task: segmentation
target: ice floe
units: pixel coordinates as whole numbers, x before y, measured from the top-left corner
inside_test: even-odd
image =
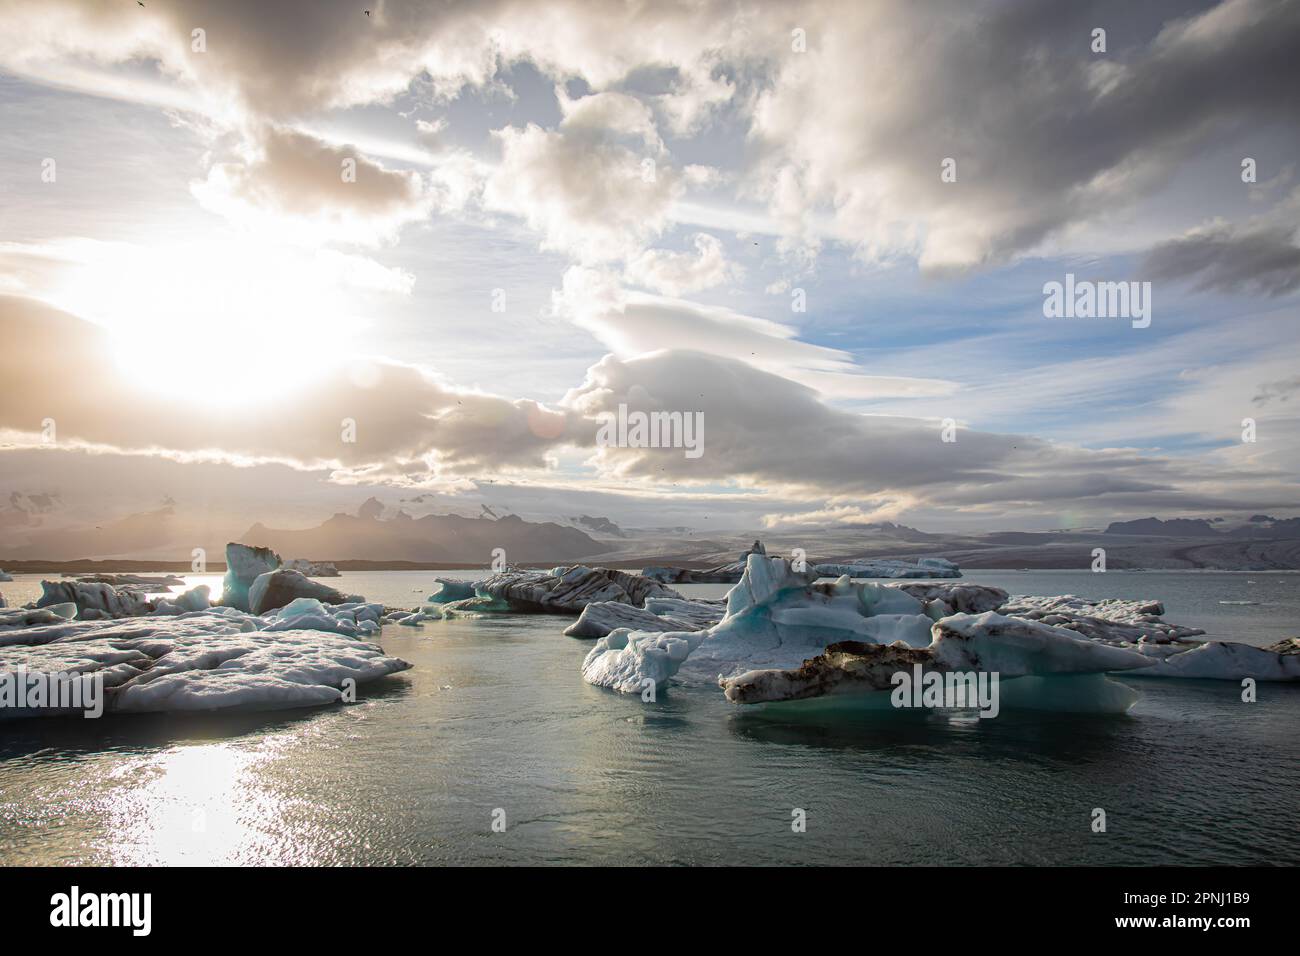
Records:
[[[112,620],[68,621],[0,633],[0,674],[100,673],[106,687],[108,712],[153,711],[256,711],[320,705],[344,700],[349,688],[410,667],[405,661],[385,655],[381,647],[355,639],[342,626],[350,620],[354,634],[364,625],[377,631],[380,605],[367,604],[327,609],[318,603],[287,608],[289,615],[264,618],[225,608],[167,616],[135,617]],[[0,718],[34,716],[33,712],[0,708]]]
[[[1049,597],[1017,596],[1002,607],[1002,611],[1009,615],[1067,628],[1095,640],[1126,642],[1140,641],[1166,643],[1205,633],[1202,629],[1171,624],[1160,619],[1166,610],[1160,601],[1111,599],[1093,602],[1071,595]]]
[[[453,612],[500,612],[578,614],[590,603],[613,602],[643,607],[648,598],[682,598],[680,594],[659,582],[637,574],[616,570],[577,565],[558,567],[550,571],[506,570],[475,584],[473,598],[452,601],[442,606]]]

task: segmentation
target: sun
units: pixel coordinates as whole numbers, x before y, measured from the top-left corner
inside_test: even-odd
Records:
[[[113,337],[112,359],[132,385],[166,400],[220,408],[235,408],[294,393],[347,358],[359,320],[349,314],[347,290],[340,288],[333,262],[310,250],[242,239],[238,242],[201,241],[151,247],[99,242],[86,249],[57,296],[57,305],[106,327]]]

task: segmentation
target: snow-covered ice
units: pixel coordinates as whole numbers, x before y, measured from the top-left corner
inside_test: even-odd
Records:
[[[268,710],[324,704],[341,700],[347,678],[361,684],[410,667],[405,661],[385,655],[380,647],[337,633],[294,627],[325,609],[300,606],[287,618],[270,620],[228,609],[94,621],[69,621],[0,633],[0,672],[102,673],[107,690],[109,712],[176,710]],[[376,622],[379,605],[362,605],[345,609],[361,621]],[[0,718],[32,715],[0,709]]]

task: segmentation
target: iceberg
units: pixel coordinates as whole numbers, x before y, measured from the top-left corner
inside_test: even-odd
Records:
[[[250,588],[259,576],[279,568],[282,563],[278,554],[268,548],[250,546],[230,541],[226,547],[226,559],[227,569],[223,582],[221,603],[246,612],[250,610],[248,594]]]
[[[154,614],[180,614],[189,612],[205,610],[210,607],[210,589],[206,584],[197,586],[175,597],[165,596],[154,600]]]
[[[456,579],[442,578],[436,578],[434,582],[438,585],[425,601],[430,603],[441,604],[473,598],[475,594],[475,586],[473,582]]]
[[[634,631],[623,634],[617,630],[598,640],[583,663],[582,674],[589,683],[626,690],[648,677],[659,683],[666,677],[708,682],[758,668],[792,668],[833,642],[848,641],[883,644],[899,641],[916,646],[929,645],[932,620],[921,601],[902,590],[869,582],[853,583],[846,577],[818,584],[816,571],[795,572],[787,559],[751,553],[742,579],[728,594],[723,619],[703,632],[685,629],[657,635]],[[660,656],[656,651],[670,647],[674,653]]]
[[[277,623],[225,608],[173,616],[136,617],[116,620],[70,621],[0,634],[0,673],[55,674],[101,674],[107,691],[107,712],[184,711],[264,711],[341,702],[349,680],[358,685],[409,668],[407,661],[385,655],[380,647],[340,634],[297,628],[278,629]],[[56,715],[52,710],[37,711],[0,708],[0,718]],[[312,609],[300,605],[286,622],[303,621]],[[377,615],[376,606],[369,605],[365,615]]]
[[[616,602],[642,608],[648,598],[682,598],[680,594],[659,582],[643,576],[622,571],[577,565],[560,567],[547,571],[512,570],[504,571],[474,585],[475,598],[449,602],[442,606],[454,612],[467,611],[571,614],[576,616],[589,604],[599,602]]]
[[[582,676],[586,682],[625,693],[641,693],[647,689],[662,688],[704,638],[703,632],[673,632],[658,634],[631,631],[620,627],[599,640],[582,663]]]
[[[939,602],[939,610],[948,609],[944,614],[956,612],[977,614],[1002,609],[1009,599],[1008,592],[1000,588],[985,585],[934,583],[903,583],[888,585],[909,594],[929,606],[932,602]]]
[[[332,587],[313,581],[297,570],[276,569],[259,575],[247,590],[248,609],[251,613],[260,615],[285,606],[299,598],[311,598],[324,603],[337,605],[349,602],[359,602],[363,599],[354,595],[345,595]]]
[[[1142,643],[1132,647],[1136,652],[1157,661],[1158,665],[1141,671],[1137,676],[1194,679],[1213,679],[1239,681],[1248,678],[1260,681],[1300,681],[1300,638],[1290,638],[1262,648],[1235,642],[1210,641],[1204,642],[1183,642],[1164,644]]]
[[[1016,596],[1001,608],[1008,615],[1067,628],[1091,639],[1107,641],[1167,643],[1206,633],[1202,629],[1171,624],[1160,619],[1166,610],[1160,601],[1111,599],[1093,602],[1070,595],[1048,597]]]
[[[977,674],[997,674],[1001,707],[1025,709],[1107,713],[1124,713],[1137,699],[1137,694],[1127,687],[1104,677],[1107,672],[1149,668],[1151,662],[1132,652],[1085,640],[1066,630],[986,612],[980,615],[957,614],[934,623],[931,645],[919,649],[899,643],[884,645],[851,641],[836,643],[795,669],[753,670],[719,682],[728,701],[740,704],[771,703],[825,697],[867,697],[869,706],[885,707],[897,673]]]
[[[2,569],[0,569],[0,582],[13,582],[13,576]]]
[[[283,567],[289,570],[295,570],[309,577],[338,577],[342,575],[334,564],[329,562],[315,562],[302,558],[294,558],[284,562]]]
[[[69,603],[76,605],[79,616],[89,619],[97,617],[122,617],[137,616],[151,613],[155,609],[144,592],[130,587],[119,587],[106,583],[93,583],[76,580],[52,581],[41,581],[42,595],[36,602],[37,608]]]
[[[580,638],[602,638],[618,628],[648,632],[691,631],[701,630],[718,623],[723,614],[722,606],[716,603],[688,601],[684,599],[648,598],[644,608],[617,602],[593,602],[584,607],[577,621],[564,630],[564,635]]]

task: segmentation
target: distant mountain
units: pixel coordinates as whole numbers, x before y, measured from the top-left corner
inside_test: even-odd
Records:
[[[1125,535],[1148,535],[1172,537],[1215,537],[1219,535],[1210,522],[1202,519],[1175,518],[1167,521],[1152,517],[1111,523],[1105,529],[1105,534]]]
[[[568,518],[575,526],[593,533],[621,538],[626,537],[625,533],[616,523],[605,517],[582,515]]]
[[[387,521],[374,516],[375,508],[364,508],[365,515],[336,514],[317,527],[301,530],[273,529],[256,523],[239,539],[246,544],[269,547],[278,552],[323,561],[370,560],[374,561],[461,562],[471,566],[486,565],[492,560],[494,548],[504,549],[506,562],[561,562],[601,553],[608,548],[578,529],[553,523],[531,523],[511,514],[496,520],[485,517],[468,518],[457,515],[430,515],[414,518],[402,512]]]
[[[1251,518],[1249,523],[1225,533],[1233,537],[1264,538],[1287,538],[1300,537],[1300,518],[1279,519],[1266,516],[1256,515]]]
[[[886,521],[845,525],[845,527],[861,530],[904,541],[927,541],[934,540],[940,536],[924,532],[912,527]]]

